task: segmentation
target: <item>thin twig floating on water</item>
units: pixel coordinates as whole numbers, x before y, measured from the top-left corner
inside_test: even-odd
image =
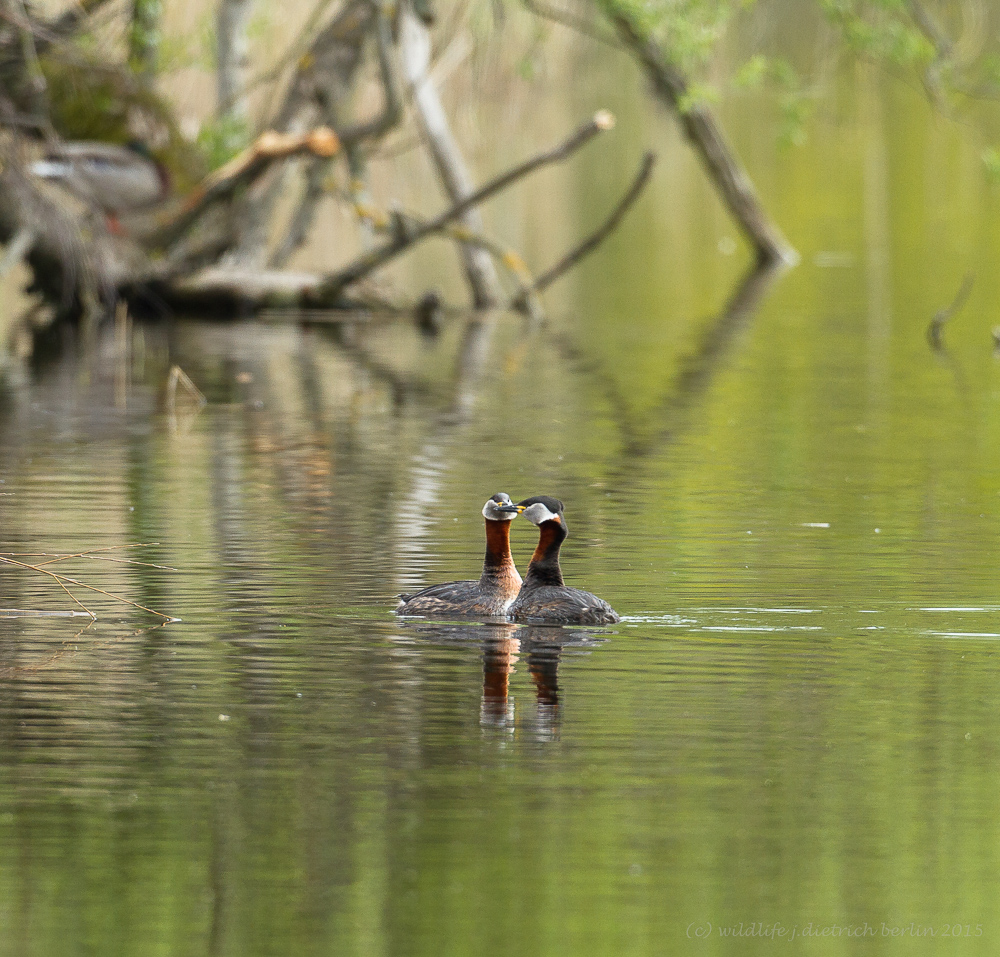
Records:
[[[973,286],[975,276],[971,272],[966,274],[962,284],[953,300],[949,306],[938,311],[930,322],[927,331],[928,342],[934,350],[940,350],[943,346],[942,335],[943,327],[964,304]]]
[[[177,571],[174,568],[153,563],[109,556],[101,553],[126,549],[157,546],[161,543],[139,543],[88,549],[84,551],[71,554],[41,553],[0,553],[8,557],[19,558],[40,557],[49,559],[49,561],[35,563],[39,567],[76,558],[85,558],[93,560],[100,560],[170,571]]]
[[[165,622],[176,621],[173,617],[156,611],[130,599],[110,592],[77,579],[50,570],[44,566],[77,557],[88,557],[89,551],[74,554],[52,555],[44,552],[42,556],[50,560],[35,564],[12,557],[13,552],[0,556],[0,563],[39,573],[52,579],[84,614],[95,620],[98,616],[86,606],[70,589],[70,585],[107,597],[115,601],[123,603],[153,615]],[[138,544],[134,545],[115,546],[121,548],[144,547]],[[110,548],[89,550],[92,552],[113,550]]]

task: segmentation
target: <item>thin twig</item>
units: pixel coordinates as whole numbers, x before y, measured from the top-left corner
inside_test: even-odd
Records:
[[[46,88],[46,82],[41,66],[32,28],[32,22],[25,5],[24,0],[17,0],[26,27],[21,29],[21,43],[22,53],[28,74],[37,92],[44,92]]]
[[[178,424],[176,412],[176,399],[177,387],[179,382],[195,400],[197,404],[195,415],[207,404],[207,399],[190,378],[176,363],[171,367],[168,377],[166,399],[166,409],[171,432],[175,434],[178,430]]]
[[[88,549],[84,551],[70,554],[46,553],[1,553],[9,557],[23,558],[30,557],[43,557],[51,560],[43,562],[37,562],[36,568],[77,558],[86,558],[94,560],[102,560],[172,571],[177,569],[166,566],[129,559],[124,559],[108,556],[102,553],[126,549],[158,546],[158,543],[136,543],[98,548]]]
[[[380,137],[398,125],[403,113],[403,84],[393,47],[392,27],[379,4],[376,8],[374,30],[384,101],[382,112],[371,119],[340,129],[340,136],[344,143],[354,144],[368,139]]]
[[[195,399],[200,409],[207,404],[207,399],[201,391],[181,368],[175,364],[170,369],[168,380],[168,402],[172,411],[175,404],[177,384],[180,383]]]
[[[544,273],[536,278],[529,291],[536,293],[540,293],[591,252],[613,232],[647,185],[656,161],[656,154],[650,151],[645,154],[638,171],[629,188],[602,224],[560,260]],[[524,293],[519,293],[511,305],[522,311],[525,307]]]
[[[612,115],[605,111],[600,111],[559,146],[549,151],[541,153],[502,174],[462,200],[454,204],[438,216],[424,223],[411,232],[397,235],[390,241],[363,255],[345,268],[326,277],[321,288],[322,294],[331,297],[396,257],[422,239],[441,230],[459,217],[467,210],[482,203],[526,175],[547,164],[564,160],[600,132],[611,128],[615,124]]]
[[[292,64],[299,63],[307,56],[308,46],[315,33],[315,29],[327,11],[333,4],[333,0],[322,0],[314,8],[296,36],[276,63],[264,72],[250,79],[242,91],[243,95],[248,95],[257,87],[266,84],[272,86],[262,115],[269,117],[273,115],[274,109],[273,101],[276,94],[281,88],[281,84],[276,82]],[[229,103],[220,103],[220,109],[228,109]]]
[[[927,339],[933,349],[940,350],[943,346],[942,334],[944,326],[963,305],[971,291],[975,277],[972,272],[966,274],[960,287],[950,305],[938,311],[931,320],[927,329]]]
[[[93,613],[75,596],[69,590],[67,586],[72,585],[103,595],[114,600],[122,602],[166,620],[171,620],[171,616],[163,614],[122,596],[116,595],[105,590],[70,577],[53,572],[42,566],[17,561],[13,559],[0,556],[0,563],[8,564],[29,570],[35,571],[50,577],[58,583],[74,602],[95,619],[97,616]]]
[[[947,66],[951,58],[953,44],[950,38],[940,28],[918,0],[909,0],[908,7],[911,17],[921,32],[934,49],[934,57],[922,72],[922,80],[929,97],[939,109],[946,110],[947,106],[943,93],[941,83],[942,70]]]

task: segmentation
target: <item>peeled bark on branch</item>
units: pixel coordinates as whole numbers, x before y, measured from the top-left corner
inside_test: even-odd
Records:
[[[326,158],[335,155],[341,147],[335,132],[327,127],[321,127],[302,135],[276,133],[272,131],[261,135],[250,149],[241,154],[206,178],[186,199],[180,209],[172,217],[162,220],[159,232],[155,238],[158,245],[168,245],[178,239],[212,204],[230,197],[240,188],[252,182],[264,173],[276,161],[304,153]]]
[[[244,122],[248,119],[245,93],[250,72],[249,42],[247,33],[253,9],[253,0],[219,0],[216,20],[217,76],[217,110],[219,117]]]
[[[695,148],[725,204],[755,249],[757,260],[762,263],[777,262],[791,263],[797,261],[797,255],[765,212],[749,177],[726,141],[725,137],[712,112],[702,104],[688,103],[689,87],[686,77],[671,61],[669,55],[651,38],[647,36],[630,17],[616,7],[609,15],[619,34],[633,55],[645,69],[659,95],[675,112],[689,140]]]
[[[416,114],[440,179],[447,195],[454,204],[474,193],[474,185],[458,145],[454,138],[436,88],[428,72],[430,61],[430,38],[427,28],[407,5],[403,5],[399,18],[400,50],[407,79],[412,89]],[[503,299],[503,290],[489,254],[475,245],[462,243],[460,247],[466,276],[473,294],[474,307],[483,308],[497,304]],[[478,210],[470,207],[457,218],[473,233],[483,233],[482,218]]]

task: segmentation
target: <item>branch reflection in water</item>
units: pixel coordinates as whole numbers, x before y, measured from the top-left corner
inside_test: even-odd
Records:
[[[706,322],[692,352],[681,360],[672,384],[654,408],[642,415],[658,424],[651,430],[643,429],[629,412],[629,402],[612,376],[596,372],[595,379],[603,381],[608,402],[615,411],[619,429],[622,434],[623,452],[620,458],[621,465],[607,477],[608,484],[617,483],[623,488],[633,485],[638,477],[634,467],[638,461],[648,459],[673,443],[687,428],[691,414],[713,383],[715,375],[757,313],[773,283],[790,267],[786,264],[778,262],[753,266],[742,275],[722,309]],[[581,356],[573,338],[565,334],[555,339],[562,356],[579,364]]]
[[[522,721],[521,726],[541,742],[558,739],[562,710],[562,703],[558,672],[561,661],[568,655],[586,655],[607,641],[609,634],[559,626],[520,626],[509,623],[444,623],[402,620],[394,641],[445,646],[463,645],[481,650],[483,680],[480,710],[480,724],[482,728],[514,734],[518,727],[510,677],[516,674],[519,661],[525,661],[535,689],[535,707],[533,719]]]

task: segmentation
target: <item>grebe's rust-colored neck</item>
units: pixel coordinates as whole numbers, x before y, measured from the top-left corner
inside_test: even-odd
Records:
[[[526,583],[533,585],[555,585],[560,586],[564,584],[559,561],[560,548],[568,533],[564,523],[556,519],[543,522],[539,525],[539,540],[531,560],[526,576]]]
[[[486,527],[486,549],[483,567],[483,579],[495,579],[499,577],[516,579],[516,584],[520,587],[521,579],[513,560],[510,549],[510,521],[499,521],[486,519],[485,523]]]

